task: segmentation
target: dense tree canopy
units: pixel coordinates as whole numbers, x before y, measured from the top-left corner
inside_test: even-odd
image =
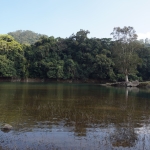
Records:
[[[21,45],[17,42],[14,39],[14,38],[9,35],[0,35],[0,76],[4,76],[15,77],[13,76],[23,77],[25,73],[25,64],[26,60],[24,56],[24,52]]]
[[[150,48],[148,42],[137,41],[135,32],[132,27],[128,27],[120,28],[119,27],[114,29],[113,33],[114,39],[106,38],[98,39],[100,38],[88,38],[89,30],[81,30],[67,38],[56,38],[52,36],[51,37],[43,36],[38,37],[36,42],[30,37],[25,34],[30,32],[17,31],[15,34],[23,41],[18,42],[11,35],[0,35],[0,77],[8,77],[31,78],[51,79],[76,80],[86,80],[90,79],[102,81],[123,81],[126,74],[129,78],[131,80],[139,79],[138,80],[150,80]],[[27,44],[28,39],[32,43],[32,45]],[[26,43],[24,44],[18,44],[21,43]]]

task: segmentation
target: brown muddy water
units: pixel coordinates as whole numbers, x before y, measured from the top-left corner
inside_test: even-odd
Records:
[[[149,150],[150,144],[150,91],[146,90],[133,89],[106,87],[98,85],[80,84],[36,83],[0,83],[0,128],[6,123],[12,124],[13,128],[11,131],[7,132],[0,131],[0,149],[8,150],[12,150],[16,149],[21,150],[31,149],[38,150],[78,150],[106,150],[112,149],[114,150],[118,149]]]

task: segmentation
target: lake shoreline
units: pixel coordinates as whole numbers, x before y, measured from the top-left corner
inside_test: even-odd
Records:
[[[1,77],[0,80],[0,82],[23,82],[27,83],[30,82],[28,83],[32,82],[30,83],[35,82],[52,82],[67,83],[91,83],[104,84],[108,82],[108,81],[103,80],[89,79],[48,79],[32,78],[28,78],[24,79],[18,78],[5,77]]]
[[[109,86],[120,87],[132,87],[143,88],[147,87],[145,88],[150,88],[150,81],[145,81],[143,82],[138,82],[140,83],[136,86],[127,86],[126,83],[127,82],[121,82],[109,83],[101,84],[104,86]]]
[[[122,87],[126,87],[126,83],[124,82],[110,82],[105,80],[87,79],[47,79],[33,78],[29,78],[23,79],[19,78],[5,77],[1,77],[0,80],[0,82],[18,82],[31,83],[35,82],[36,84],[36,82],[47,83],[53,82],[64,83],[82,83],[99,84],[103,86],[107,86]],[[139,85],[135,87],[142,88],[150,88],[150,81],[142,81],[144,82],[139,82]]]

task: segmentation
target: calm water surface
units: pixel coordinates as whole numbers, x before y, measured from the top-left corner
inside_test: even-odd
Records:
[[[136,88],[132,89],[121,88],[103,87],[99,85],[79,84],[62,84],[48,83],[50,84],[42,83],[0,83],[0,127],[5,123],[9,123],[13,126],[13,130],[6,132],[0,131],[0,149],[41,149],[39,150],[52,149],[62,150],[71,149],[83,149],[87,150],[106,149],[129,149],[142,150],[149,149],[150,145],[150,91],[146,90],[140,90]]]

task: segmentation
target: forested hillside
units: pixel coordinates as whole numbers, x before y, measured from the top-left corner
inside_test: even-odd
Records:
[[[10,36],[14,37],[15,40],[22,44],[26,44],[29,45],[33,44],[39,40],[42,36],[49,37],[47,35],[39,34],[32,31],[26,30],[18,30],[14,32],[9,32],[8,35],[12,35]]]
[[[91,79],[103,81],[125,81],[125,76],[129,77],[129,80],[150,80],[150,48],[146,43],[138,41],[135,31],[132,27],[125,27],[123,28],[114,28],[113,35],[114,39],[108,38],[88,38],[89,31],[85,30],[81,30],[67,38],[58,38],[42,36],[34,43],[32,45],[20,44],[13,37],[9,35],[0,35],[0,77],[9,77],[30,78],[53,79],[59,79],[66,80],[64,79],[75,80],[86,80]],[[118,34],[120,34],[120,39],[115,39]],[[127,34],[132,32],[132,37]],[[26,40],[21,42],[25,43]]]

